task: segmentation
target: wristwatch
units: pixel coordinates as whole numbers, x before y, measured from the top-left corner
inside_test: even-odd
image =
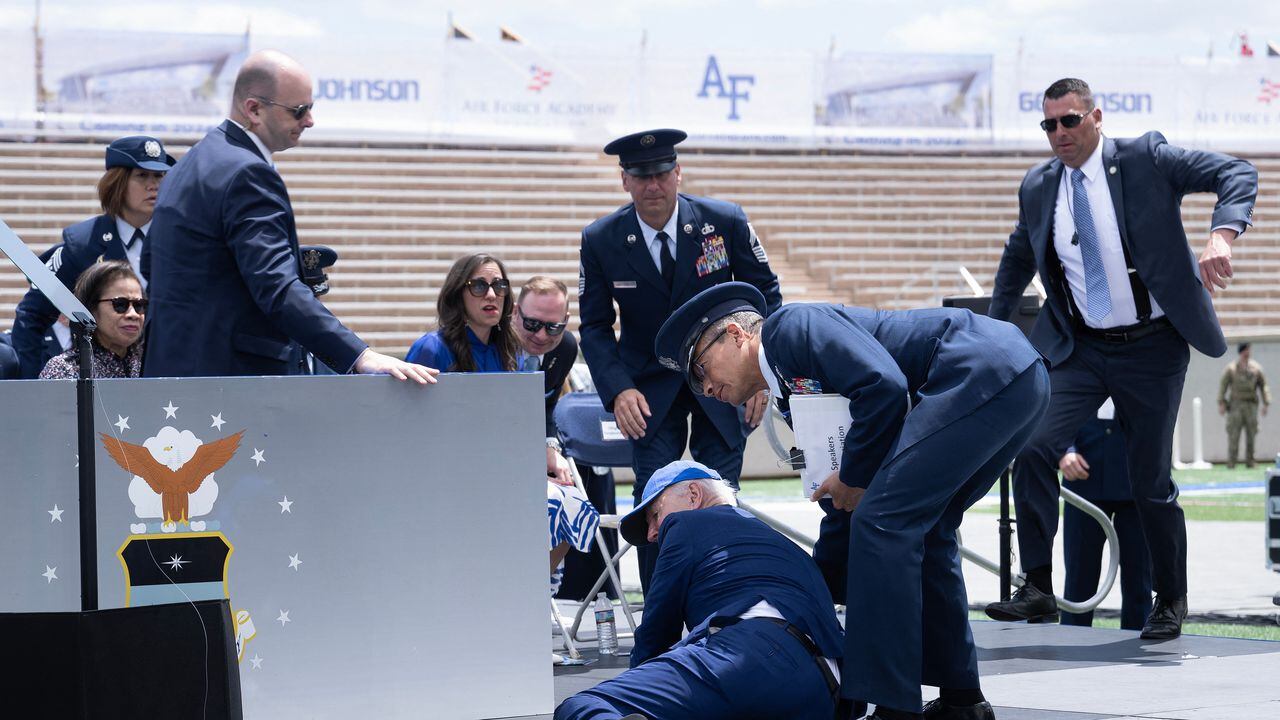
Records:
[[[553,437],[546,437],[546,446],[551,449],[559,453],[563,454],[562,446],[558,439]]]

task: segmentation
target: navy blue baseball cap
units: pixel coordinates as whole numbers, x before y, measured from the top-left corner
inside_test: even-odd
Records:
[[[166,172],[176,163],[175,159],[166,153],[162,144],[158,139],[148,136],[129,136],[120,138],[109,144],[106,150],[105,164],[107,169],[115,167],[137,168],[159,172]]]
[[[635,176],[647,176],[660,174],[675,169],[677,153],[674,146],[687,138],[687,132],[675,129],[655,129],[632,134],[614,140],[604,147],[605,154],[618,156],[620,165],[627,174]]]
[[[755,286],[741,282],[727,282],[706,289],[683,304],[662,325],[655,339],[655,352],[660,364],[670,370],[684,373],[690,387],[696,395],[702,395],[702,381],[695,378],[691,370],[692,354],[697,342],[707,327],[726,316],[739,311],[752,311],[762,316],[766,316],[766,302],[764,296]]]
[[[697,479],[710,479],[723,482],[723,478],[713,469],[694,461],[677,460],[664,466],[653,473],[645,485],[640,503],[622,518],[620,525],[620,531],[624,539],[633,546],[648,545],[648,520],[646,516],[647,507],[668,487],[676,483]]]

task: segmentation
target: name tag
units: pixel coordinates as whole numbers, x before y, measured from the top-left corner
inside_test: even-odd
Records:
[[[614,281],[612,286],[616,289],[633,289],[637,288],[637,281]]]

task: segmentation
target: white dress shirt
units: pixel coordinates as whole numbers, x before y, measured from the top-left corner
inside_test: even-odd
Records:
[[[228,118],[229,122],[235,125],[244,131],[255,145],[267,162],[275,169],[276,166],[273,160],[273,155],[258,136],[252,131],[246,128],[235,120]]]
[[[636,215],[647,247],[655,265],[661,274],[660,252],[663,246],[657,239],[658,232],[665,232],[672,242],[667,243],[670,255],[673,260],[677,257],[675,251],[676,229],[678,225],[678,203],[666,224],[661,230],[655,229],[647,225],[637,211]]]
[[[116,217],[116,226],[123,245],[124,244],[126,257],[130,265],[139,279],[144,291],[148,284],[140,269],[140,263],[143,245],[146,241],[145,236],[149,234],[150,220],[140,228],[136,228],[120,217]],[[136,229],[143,231],[144,238],[138,242],[131,242]]]
[[[1114,204],[1112,200],[1102,157],[1106,137],[1100,137],[1098,145],[1080,169],[1085,176],[1083,181],[1099,243],[1100,252],[1111,300],[1111,313],[1096,321],[1083,312],[1088,306],[1083,259],[1079,245],[1071,243],[1076,231],[1072,210],[1075,206],[1071,177],[1074,169],[1064,166],[1053,217],[1054,245],[1064,270],[1064,274],[1077,307],[1081,309],[1082,319],[1088,326],[1101,329],[1128,326],[1138,322],[1137,312],[1125,262]],[[1165,314],[1156,299],[1148,293],[1152,310],[1151,319],[1159,318]],[[1232,222],[1213,227],[1231,229],[1240,234],[1246,229],[1244,223]]]

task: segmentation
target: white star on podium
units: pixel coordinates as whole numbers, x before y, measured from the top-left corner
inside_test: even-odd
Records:
[[[261,463],[266,462],[263,455],[264,451],[256,448],[254,448],[254,452],[251,458],[255,463],[255,467],[259,466]]]
[[[297,571],[298,567],[301,563],[300,559],[298,558],[298,554],[288,556],[290,557],[289,567]]]
[[[183,560],[180,555],[174,554],[169,561],[163,563],[171,566],[173,570],[177,571],[182,569],[182,565],[188,564],[192,561]]]
[[[263,660],[257,653],[250,659],[252,667],[255,670],[260,669],[262,664]]]
[[[119,428],[120,432],[130,429],[128,422],[128,417],[125,417],[118,415],[118,421],[114,425]]]
[[[58,579],[56,573],[56,567],[51,567],[46,565],[46,571],[41,575],[47,578],[49,584],[51,584],[53,580]]]
[[[62,519],[62,515],[65,511],[59,508],[56,502],[53,510],[47,511],[51,516],[51,523],[56,521],[61,523]]]
[[[291,506],[293,503],[293,501],[289,501],[286,494],[281,501],[276,502],[281,508],[281,514],[285,513],[287,512],[291,514]]]
[[[287,623],[292,621],[289,617],[289,612],[282,609],[277,619],[276,620],[281,623],[282,627]]]
[[[220,430],[222,426],[225,422],[222,417],[220,412],[219,414],[211,416],[212,422],[211,427],[215,428]]]
[[[166,418],[176,418],[176,412],[179,408],[178,406],[174,406],[170,399],[167,406],[162,407],[166,414]]]

